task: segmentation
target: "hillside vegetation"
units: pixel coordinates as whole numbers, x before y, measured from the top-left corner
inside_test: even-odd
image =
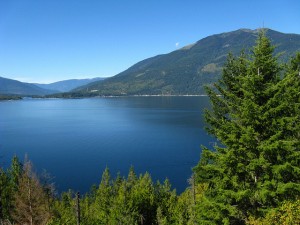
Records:
[[[123,72],[102,82],[96,82],[90,85],[84,86],[74,90],[77,93],[69,94],[65,94],[65,96],[73,96],[77,97],[81,95],[87,96],[106,95],[194,95],[205,94],[204,85],[210,85],[220,78],[223,66],[226,61],[227,54],[230,52],[236,57],[243,48],[248,54],[251,46],[255,45],[259,30],[253,30],[241,29],[236,31],[213,35],[200,40],[194,44],[172,52],[168,54],[160,55],[139,62]],[[269,29],[265,29],[268,36],[273,44],[277,46],[274,54],[281,53],[279,60],[287,63],[290,57],[300,50],[300,35],[294,34],[286,34],[275,31]]]

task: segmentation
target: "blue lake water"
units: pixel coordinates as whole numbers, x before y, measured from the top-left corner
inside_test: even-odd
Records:
[[[52,175],[58,191],[65,191],[69,188],[83,192],[88,191],[92,184],[99,184],[102,173],[106,166],[110,169],[112,176],[116,176],[118,170],[122,175],[126,176],[131,165],[135,168],[136,173],[150,172],[153,179],[162,181],[167,177],[177,192],[182,192],[187,186],[187,180],[191,174],[191,168],[195,166],[199,160],[201,151],[200,145],[210,146],[214,139],[204,132],[203,109],[208,107],[208,97],[121,97],[116,98],[64,99],[30,99],[18,101],[0,101],[0,163],[8,166],[14,153],[22,159],[26,153],[39,173],[44,169]]]

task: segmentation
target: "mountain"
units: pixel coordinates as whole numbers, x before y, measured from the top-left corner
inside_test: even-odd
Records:
[[[41,88],[33,84],[29,83],[25,83],[15,80],[0,77],[0,94],[9,95],[37,95],[41,96],[50,94],[54,93],[54,91]]]
[[[219,78],[228,53],[231,52],[235,55],[239,54],[242,49],[248,51],[255,43],[259,30],[240,29],[235,31],[213,35],[202,39],[197,42],[170,53],[149,58],[137,63],[125,71],[103,81],[94,83],[75,89],[73,93],[67,94],[64,96],[84,96],[107,95],[171,95],[204,94],[203,85],[212,83]],[[277,47],[275,53],[281,52],[280,60],[285,61],[297,51],[300,51],[300,35],[296,34],[288,34],[282,33],[269,29],[265,29],[268,36]]]
[[[105,79],[106,78],[102,78],[98,77],[97,78],[85,79],[73,79],[60,81],[48,84],[40,84],[36,83],[35,85],[42,88],[51,90],[55,90],[57,92],[66,92],[71,91],[71,90],[84,85],[97,81],[101,81]]]

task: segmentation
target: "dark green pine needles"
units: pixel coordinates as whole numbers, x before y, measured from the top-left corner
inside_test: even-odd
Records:
[[[220,144],[213,149],[203,148],[201,159],[195,170],[198,183],[205,183],[209,185],[202,203],[198,205],[197,212],[199,224],[245,224],[250,216],[255,218],[265,215],[270,209],[275,208],[284,200],[293,200],[299,196],[300,192],[300,112],[300,54],[291,60],[290,65],[280,65],[273,53],[274,47],[262,30],[259,34],[255,48],[249,58],[243,53],[237,58],[229,55],[220,81],[212,88],[206,88],[212,104],[212,110],[206,111],[205,115],[208,126],[208,131],[218,139]]]

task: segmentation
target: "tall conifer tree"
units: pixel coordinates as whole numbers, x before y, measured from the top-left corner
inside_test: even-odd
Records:
[[[14,196],[14,209],[12,215],[14,220],[17,224],[40,225],[47,224],[50,218],[50,212],[48,202],[42,186],[39,181],[36,175],[32,170],[32,164],[25,159],[23,170],[18,180],[18,189]]]
[[[285,72],[273,54],[275,48],[262,30],[258,36],[257,42],[248,60],[243,52],[237,59],[230,54],[224,68],[222,79],[215,85],[215,89],[207,89],[212,105],[212,110],[206,112],[205,116],[208,124],[208,131],[218,139],[220,143],[214,150],[203,149],[201,159],[195,170],[199,182],[208,183],[209,187],[202,204],[198,206],[199,220],[204,224],[244,224],[249,216],[261,216],[271,208],[277,207],[280,202],[285,199],[293,199],[300,195],[300,176],[299,137],[300,131],[299,122],[299,93],[300,87],[299,83],[300,77],[297,56]]]

